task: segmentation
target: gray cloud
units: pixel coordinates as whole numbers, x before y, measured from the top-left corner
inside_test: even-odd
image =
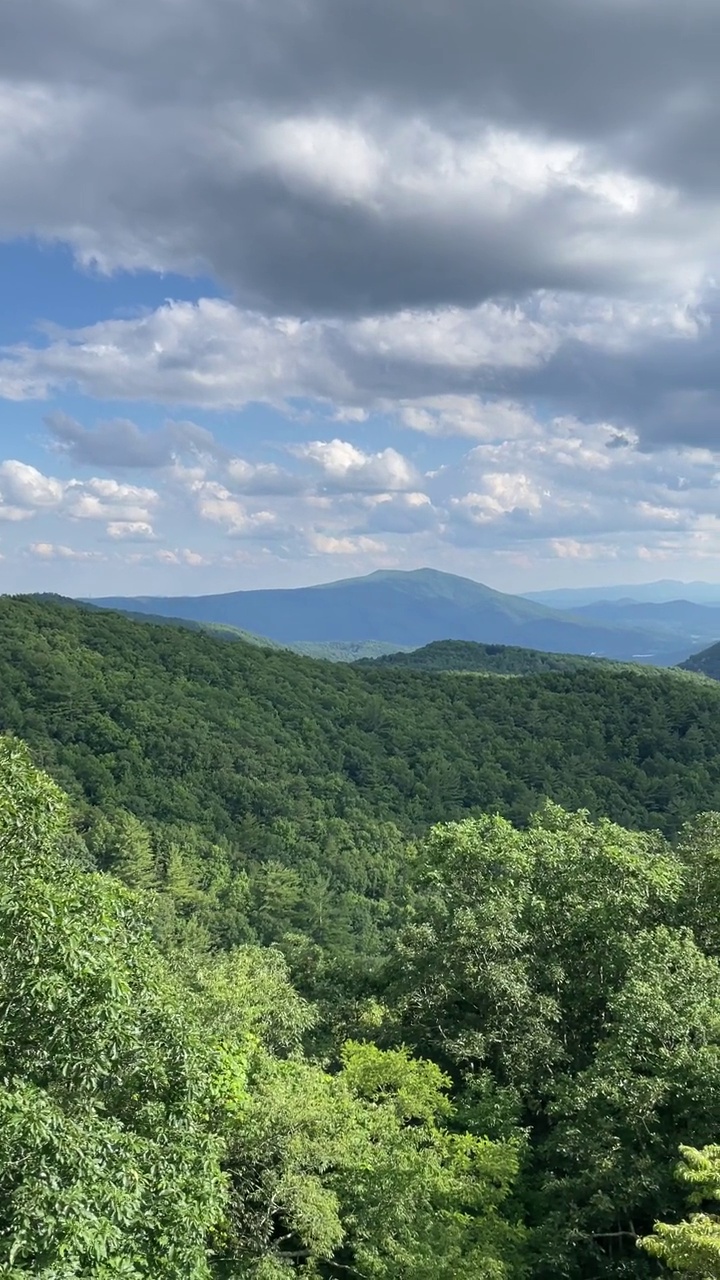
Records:
[[[466,305],[541,288],[614,293],[697,286],[717,251],[720,15],[714,0],[586,0],[500,0],[407,4],[402,0],[307,0],[302,4],[224,0],[142,3],[78,5],[70,0],[38,0],[0,18],[0,74],[6,109],[0,228],[68,239],[82,256],[112,265],[212,270],[246,305],[301,314],[359,314],[411,306]]]
[[[706,448],[720,452],[720,330],[716,293],[707,298],[707,322],[692,339],[647,331],[642,342],[631,347],[611,349],[579,345],[571,340],[558,346],[543,364],[522,371],[510,370],[503,372],[503,384],[508,394],[550,404],[556,412],[571,412],[586,420],[604,420],[616,424],[622,434],[625,429],[637,435],[640,447],[651,451],[673,445]]]
[[[88,429],[66,414],[57,412],[45,416],[45,423],[56,446],[78,464],[122,468],[153,469],[168,466],[177,456],[189,452],[209,452],[216,456],[218,447],[212,433],[195,424],[187,422],[168,422],[158,429],[144,433],[132,420],[120,419],[101,424],[96,429]]]

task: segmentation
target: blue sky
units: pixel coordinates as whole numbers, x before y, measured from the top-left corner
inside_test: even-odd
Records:
[[[441,9],[310,0],[301,7],[206,0],[141,0],[80,6],[72,0],[41,0],[0,17],[0,589],[169,594],[317,582],[386,567],[432,565],[510,590],[671,577],[720,579],[718,264],[720,245],[720,166],[718,162],[720,11],[708,4],[553,0],[541,17],[532,0],[453,1]]]

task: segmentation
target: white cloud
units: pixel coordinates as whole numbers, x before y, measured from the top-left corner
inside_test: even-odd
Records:
[[[27,519],[32,518],[35,513],[29,509],[16,507],[6,504],[2,498],[0,498],[0,521],[6,521],[10,523],[15,523]]]
[[[416,485],[418,478],[416,470],[410,462],[392,447],[374,454],[365,453],[349,442],[338,439],[328,441],[315,441],[293,447],[293,451],[297,456],[314,464],[320,471],[324,484],[329,488],[349,492],[399,490],[407,490]]]
[[[67,512],[74,520],[92,520],[130,523],[149,524],[151,520],[151,511],[160,501],[159,493],[154,489],[121,483],[113,478],[93,478],[87,482],[71,481],[67,488]]]
[[[116,541],[128,540],[135,541],[153,540],[156,536],[151,523],[140,521],[117,520],[119,521],[111,521],[107,524],[106,531],[109,537]]]
[[[190,422],[167,422],[154,431],[143,431],[132,421],[120,419],[102,423],[94,429],[88,429],[66,414],[57,412],[48,415],[45,421],[56,449],[81,465],[108,467],[151,469],[170,466],[181,456],[216,450],[216,445],[211,432]]]
[[[63,544],[54,544],[46,542],[36,542],[29,545],[28,550],[31,555],[41,560],[72,560],[79,561],[100,560],[104,558],[101,553],[85,549],[75,549]]]
[[[269,529],[275,524],[276,517],[272,512],[265,510],[250,512],[243,503],[223,485],[216,481],[205,480],[194,482],[191,487],[197,512],[203,520],[222,526],[227,533],[234,536],[250,536]]]
[[[0,488],[4,500],[21,508],[33,509],[58,506],[62,500],[65,486],[58,480],[44,475],[33,466],[17,460],[8,460],[0,464]]]
[[[605,560],[617,556],[618,548],[611,545],[594,542],[583,542],[569,537],[550,539],[548,544],[552,553],[559,559],[584,560]]]
[[[665,336],[685,344],[696,338],[701,326],[700,314],[691,302],[640,305],[545,295],[522,304],[485,303],[477,307],[408,311],[353,321],[299,320],[291,316],[266,317],[219,299],[167,303],[142,317],[106,320],[80,329],[54,333],[44,345],[21,344],[6,348],[0,360],[0,396],[15,400],[43,398],[71,385],[98,399],[139,400],[212,409],[239,408],[258,400],[281,405],[294,399],[308,399],[347,407],[353,421],[373,406],[400,413],[404,424],[434,434],[476,434],[507,427],[514,432],[523,429],[525,409],[513,401],[474,400],[456,390],[469,376],[491,381],[501,370],[517,373],[539,369],[571,342],[599,350],[625,351]],[[133,424],[121,421],[91,433],[61,415],[49,418],[50,428],[77,458],[143,458],[151,466],[185,447],[207,448],[207,433],[191,424],[171,424],[153,437],[144,437]]]
[[[472,491],[459,498],[451,498],[451,506],[466,519],[472,523],[483,524],[513,512],[520,511],[531,514],[539,511],[543,504],[543,495],[529,476],[521,472],[516,474],[508,473],[489,473],[485,475],[483,492]]]
[[[253,464],[242,458],[235,457],[228,460],[224,468],[224,475],[235,491],[248,494],[265,495],[274,495],[293,494],[301,491],[307,486],[303,478],[292,474],[271,463]]]
[[[458,436],[482,440],[505,439],[539,434],[542,428],[529,410],[519,404],[502,400],[490,401],[474,396],[444,395],[401,402],[397,409],[402,426],[432,436]],[[388,410],[396,407],[388,403]]]
[[[325,555],[337,556],[368,555],[384,553],[387,549],[384,543],[366,536],[351,537],[347,536],[335,536],[314,532],[309,535],[308,542],[311,549],[316,552]]]

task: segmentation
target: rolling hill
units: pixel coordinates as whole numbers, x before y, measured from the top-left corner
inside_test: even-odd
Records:
[[[548,651],[651,661],[659,665],[671,665],[681,660],[693,645],[680,646],[673,637],[642,628],[606,626],[580,616],[561,613],[521,597],[499,592],[472,580],[429,569],[410,571],[377,571],[367,576],[310,587],[248,591],[193,597],[111,597],[92,600],[95,605],[136,613],[145,613],[226,625],[269,636],[280,644],[374,641],[398,648],[414,648],[447,638],[511,645]]]
[[[679,665],[680,669],[685,671],[703,675],[713,680],[720,680],[720,641],[699,652],[690,656],[689,658]]]
[[[502,675],[527,675],[548,672],[571,671],[615,664],[606,659],[573,654],[559,654],[512,646],[464,641],[438,641],[408,652],[397,652],[372,659],[362,658],[357,666],[381,666],[428,672],[487,673]]]

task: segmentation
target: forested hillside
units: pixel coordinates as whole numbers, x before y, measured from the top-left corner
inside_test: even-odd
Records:
[[[714,680],[720,680],[720,642],[702,651],[694,654],[681,664],[681,669],[708,677]]]
[[[445,640],[437,641],[410,652],[397,652],[372,658],[362,658],[359,663],[366,665],[369,661],[379,666],[390,666],[413,670],[434,671],[479,672],[510,675],[524,675],[548,672],[566,672],[590,668],[596,669],[608,660],[573,654],[560,654],[499,644],[483,644],[473,641]]]
[[[339,666],[66,604],[0,599],[0,724],[0,795],[0,1272],[15,1280],[283,1280],[460,1280],[648,1280],[680,1257],[697,1280],[718,1276],[718,1231],[712,1221],[685,1220],[689,1182],[720,1195],[720,910],[720,816],[699,814],[720,805],[720,688],[688,675],[597,664],[512,678],[375,665]]]
[[[200,622],[190,619],[121,608],[123,615],[131,619],[168,627],[172,627],[212,635],[217,639],[229,642],[241,642],[263,648],[274,649],[284,649],[331,661],[350,662],[366,658],[371,659],[397,650],[392,644],[380,641],[345,641],[331,642],[293,641],[283,644],[266,636],[259,635],[228,624],[216,622]],[[78,602],[71,598],[51,593],[38,593],[28,597],[39,602],[66,606],[72,608],[78,607]],[[84,608],[89,609],[105,607],[87,601],[82,603]]]
[[[228,937],[257,936],[263,940],[299,925],[324,945],[341,936],[351,947],[374,953],[377,932],[391,916],[403,876],[402,834],[419,834],[429,823],[492,811],[524,824],[545,797],[639,829],[657,827],[671,834],[699,809],[720,806],[720,690],[685,675],[600,667],[506,680],[377,667],[343,667],[132,621],[111,613],[17,599],[0,600],[0,714],[2,726],[29,742],[38,758],[88,811],[125,809],[166,832],[178,824],[191,828],[183,853],[192,885],[206,895],[207,927]],[[251,906],[243,900],[231,870],[237,857],[250,879]]]

